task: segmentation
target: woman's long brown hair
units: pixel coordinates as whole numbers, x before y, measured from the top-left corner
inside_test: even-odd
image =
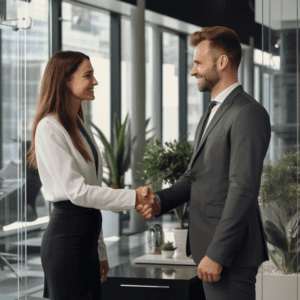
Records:
[[[80,52],[68,51],[59,51],[52,56],[46,66],[42,82],[40,95],[36,115],[33,123],[31,148],[27,152],[28,157],[27,162],[28,167],[32,166],[35,169],[37,169],[37,165],[35,149],[35,134],[39,121],[49,114],[57,114],[58,119],[69,134],[74,145],[81,154],[87,163],[92,161],[78,133],[76,120],[72,120],[70,107],[72,106],[71,97],[71,92],[67,85],[72,79],[72,75],[84,59],[90,60],[88,56]],[[80,107],[78,114],[82,120],[84,120],[82,108]]]

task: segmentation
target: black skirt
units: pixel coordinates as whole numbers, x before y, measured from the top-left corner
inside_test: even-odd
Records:
[[[102,218],[101,211],[97,209],[81,207],[73,204],[70,200],[54,202],[54,208],[52,212],[48,226],[43,236],[41,248],[41,259],[45,277],[44,293],[42,297],[54,300],[97,300],[101,299],[101,287],[100,264],[98,252],[98,240],[102,225]]]

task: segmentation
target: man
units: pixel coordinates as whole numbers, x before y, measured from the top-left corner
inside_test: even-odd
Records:
[[[269,145],[271,133],[269,116],[264,107],[244,91],[238,80],[237,74],[242,54],[239,38],[233,30],[217,25],[192,34],[190,40],[195,49],[194,65],[190,75],[198,78],[198,88],[200,92],[211,91],[212,100],[209,109],[201,118],[195,134],[194,152],[186,172],[178,182],[171,187],[154,193],[149,189],[149,205],[137,207],[137,211],[146,219],[150,219],[154,216],[158,217],[190,200],[189,217],[189,226],[186,249],[187,257],[191,254],[198,267],[198,276],[202,281],[206,300],[254,300],[256,277],[258,269],[262,262],[269,260],[266,241],[258,201],[263,163]],[[162,206],[156,212],[156,206],[152,206],[153,194]]]

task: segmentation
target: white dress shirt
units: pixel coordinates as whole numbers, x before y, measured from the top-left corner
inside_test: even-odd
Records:
[[[236,83],[235,83],[224,90],[215,97],[215,99],[211,99],[211,101],[216,101],[218,102],[212,109],[207,123],[204,131],[202,137],[202,139],[204,135],[206,130],[208,127],[210,122],[220,106],[224,101],[229,94],[237,87],[240,85],[237,81]]]
[[[87,124],[78,116],[81,123],[91,139],[98,153],[98,176],[97,176],[93,153],[87,141],[78,128],[81,139],[93,162],[87,163],[79,152],[74,146],[72,141],[68,133],[62,125],[55,119],[55,115],[51,115],[43,118],[39,123],[36,130],[35,143],[35,147],[38,170],[41,181],[48,197],[46,200],[56,202],[63,200],[69,200],[75,205],[103,210],[109,210],[115,212],[130,210],[135,208],[136,198],[136,191],[128,189],[113,189],[109,187],[102,188],[103,169],[102,158],[92,132]],[[106,246],[103,239],[103,234],[102,229],[98,241],[98,250],[100,261],[107,260]]]

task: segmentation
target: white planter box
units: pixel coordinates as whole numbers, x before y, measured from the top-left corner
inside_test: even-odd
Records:
[[[258,273],[256,277],[256,300],[300,300],[300,273],[284,274],[278,269],[270,258],[270,260],[263,263],[259,269]],[[268,249],[271,246],[268,242]],[[276,256],[277,260],[278,258],[277,254]]]
[[[256,277],[256,300],[300,300],[300,274],[287,275],[285,274],[279,275],[275,275],[258,273]],[[299,291],[297,290],[299,286]]]

